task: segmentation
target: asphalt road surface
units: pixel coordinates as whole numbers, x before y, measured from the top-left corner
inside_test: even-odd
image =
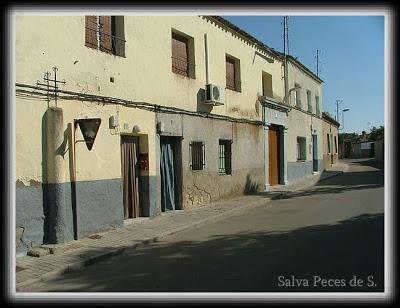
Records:
[[[136,250],[132,250],[77,271],[71,272],[45,282],[38,283],[24,291],[55,292],[266,292],[363,292],[382,292],[384,288],[384,195],[382,166],[371,160],[352,160],[348,171],[342,175],[321,182],[309,190],[292,193],[286,196],[278,195],[265,206],[254,208],[232,217],[183,232]]]

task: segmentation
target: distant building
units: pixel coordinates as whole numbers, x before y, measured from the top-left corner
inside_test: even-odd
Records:
[[[374,158],[376,154],[375,153],[376,144],[379,144],[379,148],[381,145],[379,140],[370,141],[369,135],[364,131],[360,134],[345,134],[343,139],[343,143],[339,145],[340,152],[339,157],[342,158]],[[380,147],[378,156],[383,151]]]
[[[339,157],[338,135],[338,131],[340,124],[334,119],[326,112],[322,112],[323,126],[323,152],[324,170],[330,167],[338,161]]]

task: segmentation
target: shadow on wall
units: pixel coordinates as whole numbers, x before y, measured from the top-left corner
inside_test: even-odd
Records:
[[[48,180],[47,173],[48,160],[47,145],[48,136],[47,134],[48,112],[48,108],[42,118],[42,174],[42,178],[43,206],[44,223],[43,226],[43,242],[44,244],[49,242],[49,232],[51,228],[51,223],[49,217],[49,209],[47,205],[49,204],[49,195],[47,187]]]
[[[197,111],[200,112],[210,113],[212,111],[213,107],[212,105],[206,105],[205,103],[206,93],[205,89],[201,88],[200,88],[197,93]]]
[[[246,182],[244,190],[244,194],[247,195],[252,194],[256,194],[260,189],[260,184],[256,181],[253,180],[251,175],[249,174],[247,174],[246,178]]]
[[[65,274],[48,281],[47,286],[51,292],[81,291],[94,292],[253,292],[317,292],[382,292],[384,288],[384,217],[382,213],[358,215],[332,224],[316,225],[279,231],[246,231],[210,236],[195,240],[151,243],[143,249],[126,249],[125,253],[79,271]],[[345,279],[346,284],[342,286],[312,285],[314,276],[330,279]],[[293,275],[297,278],[310,280],[310,286],[283,285],[278,278],[283,276],[289,279]],[[363,286],[355,287],[350,286],[349,282],[354,275],[366,281]],[[370,275],[376,285],[368,286],[367,279]],[[98,248],[99,252],[114,249],[111,247]],[[85,257],[87,253],[82,253],[79,257]]]

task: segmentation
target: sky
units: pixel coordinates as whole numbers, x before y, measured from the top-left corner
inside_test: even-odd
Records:
[[[378,127],[384,124],[384,16],[289,16],[289,53],[316,74],[316,51],[320,49],[319,58],[319,77],[323,80],[322,97],[323,111],[328,111],[334,118],[336,115],[336,101],[339,100],[339,121],[343,132],[353,132],[360,133],[364,131],[369,132],[373,126]],[[221,16],[223,17],[275,50],[283,52],[283,16]],[[342,114],[341,110],[348,108],[350,110]]]

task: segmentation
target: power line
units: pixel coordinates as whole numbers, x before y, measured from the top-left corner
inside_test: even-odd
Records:
[[[222,120],[239,123],[244,123],[256,125],[262,125],[264,122],[257,120],[252,120],[241,118],[236,118],[227,116],[212,114],[205,112],[196,112],[183,109],[144,102],[133,101],[112,97],[102,96],[91,94],[86,94],[72,91],[62,90],[56,88],[56,93],[66,94],[63,96],[57,96],[61,99],[70,100],[81,100],[104,104],[112,104],[148,110],[149,111],[167,113],[184,114],[192,116]],[[40,95],[44,97],[48,97],[48,89],[42,87],[26,84],[16,83],[16,92],[25,95],[30,94]],[[41,91],[45,93],[35,92],[37,91]],[[33,89],[31,90],[24,90],[26,89]]]

